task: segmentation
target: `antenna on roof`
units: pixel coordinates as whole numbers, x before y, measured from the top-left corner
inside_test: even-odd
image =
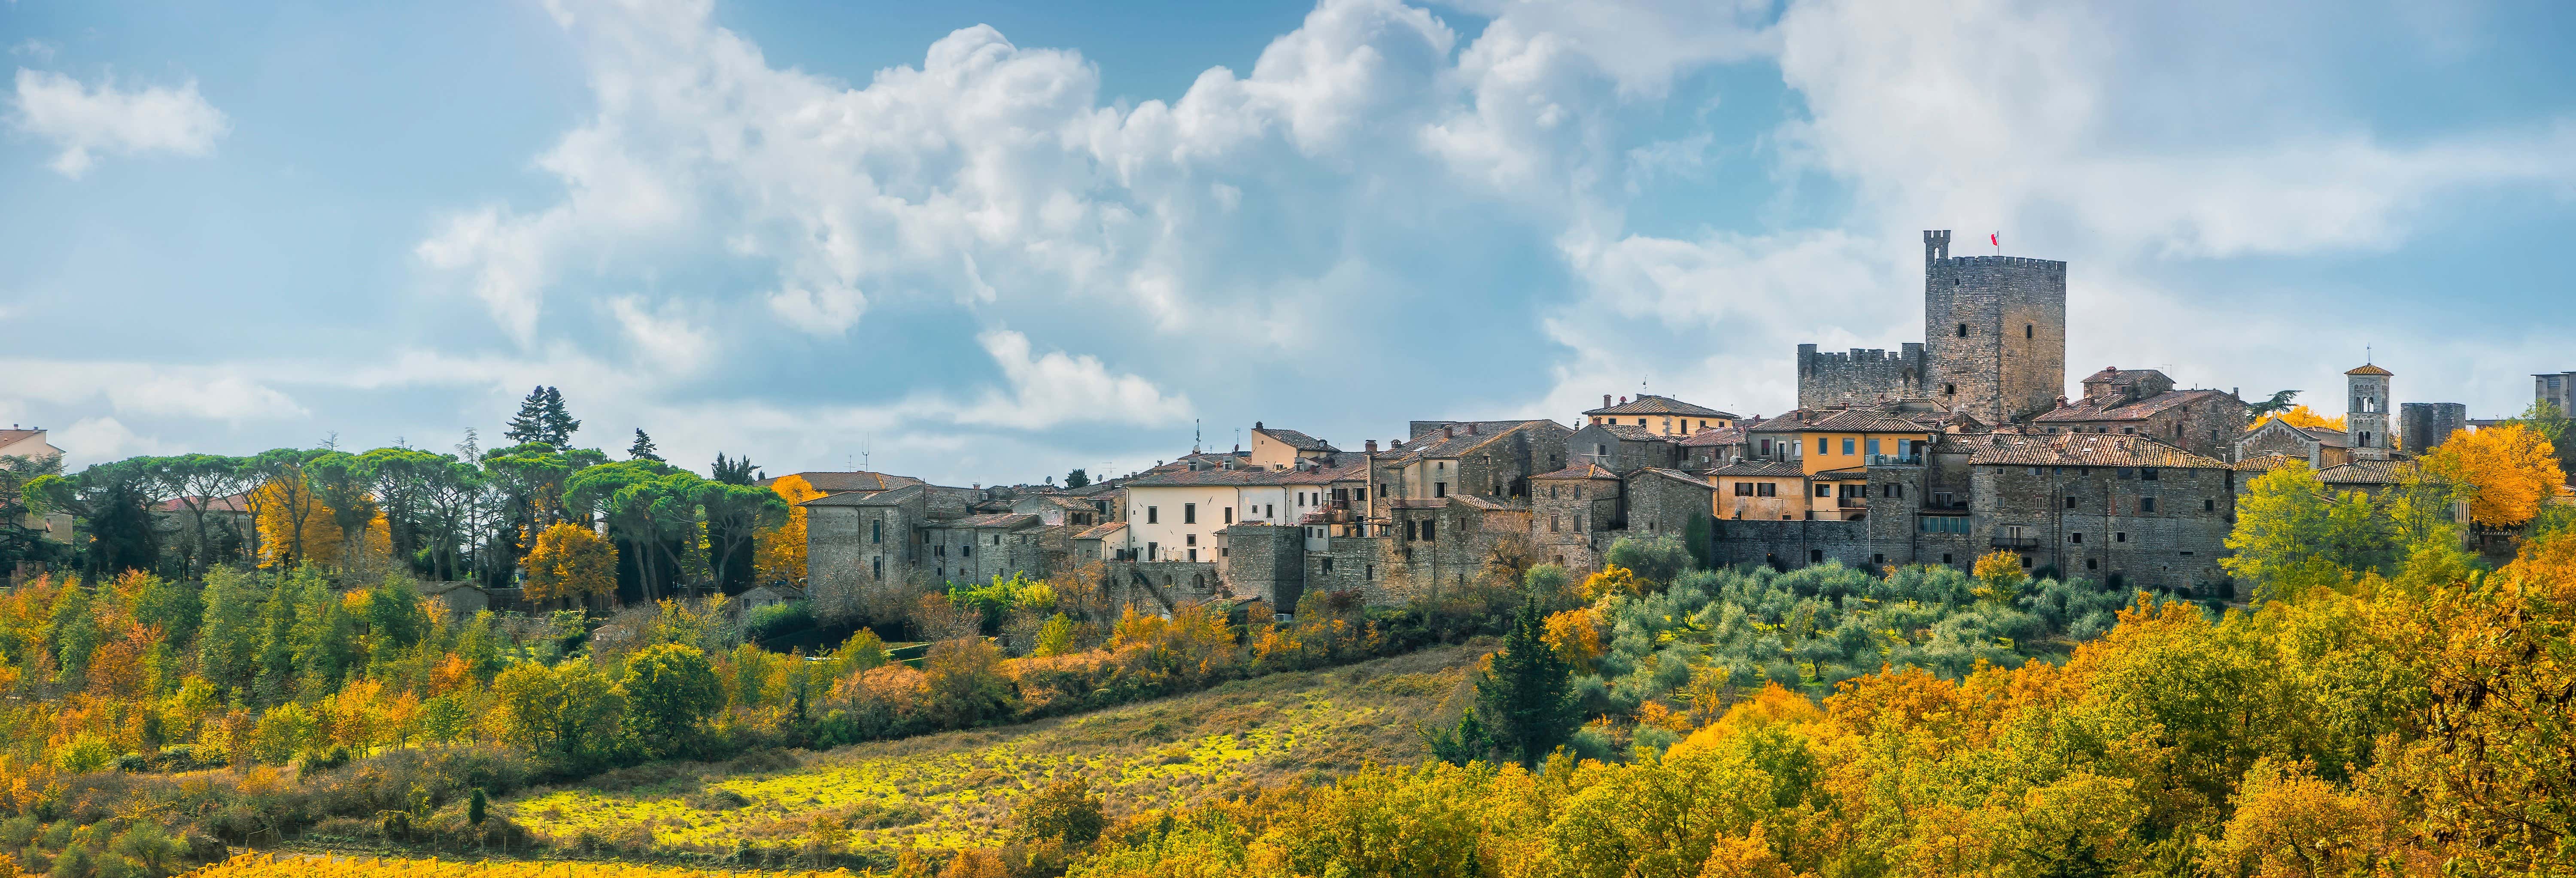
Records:
[[[1193,454],[1200,453],[1202,442],[1202,433],[1199,419],[1194,418],[1193,423]]]
[[[2372,346],[2365,344],[2365,365],[2373,363],[2372,355]]]

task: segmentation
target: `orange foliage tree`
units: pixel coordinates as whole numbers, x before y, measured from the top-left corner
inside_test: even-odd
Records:
[[[2475,430],[2457,431],[2429,456],[2426,463],[2437,476],[2465,488],[2469,501],[2470,518],[2481,525],[2510,526],[2530,520],[2567,480],[2549,442],[2537,432],[2515,423]]]
[[[538,601],[609,594],[614,591],[617,552],[613,544],[588,527],[560,521],[542,531],[524,562],[526,573],[525,598]]]
[[[2346,420],[2342,417],[2327,418],[2315,412],[2305,405],[2297,405],[2281,412],[2265,414],[2254,423],[2253,427],[2259,427],[2272,420],[2281,420],[2294,427],[2340,430],[2346,429]]]
[[[787,520],[778,526],[760,531],[755,535],[754,561],[757,580],[763,582],[779,580],[801,581],[807,576],[807,510],[798,504],[825,495],[800,476],[788,475],[774,481],[770,487],[785,500],[789,508]]]

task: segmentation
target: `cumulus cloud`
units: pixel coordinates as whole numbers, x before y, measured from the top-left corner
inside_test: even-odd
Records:
[[[1112,373],[1096,357],[1053,351],[1034,356],[1027,336],[1010,330],[991,330],[980,335],[978,340],[1000,369],[1010,388],[987,395],[982,403],[957,412],[961,423],[1040,429],[1077,421],[1096,421],[1147,427],[1176,423],[1188,417],[1192,408],[1186,396],[1167,395],[1150,381],[1134,375]]]
[[[16,375],[43,376],[38,380],[16,382],[0,392],[0,398],[59,404],[92,404],[102,401],[121,413],[236,421],[303,416],[307,412],[287,395],[231,366],[213,367],[103,361],[15,360],[0,360],[0,372]]]
[[[49,441],[57,447],[63,448],[73,463],[92,463],[116,460],[139,455],[154,455],[175,453],[179,450],[177,446],[153,437],[141,435],[114,417],[95,417],[80,420],[57,432],[49,431]]]
[[[227,117],[202,98],[193,80],[177,87],[155,86],[121,90],[112,79],[90,86],[64,74],[20,68],[16,71],[13,128],[52,143],[60,149],[49,167],[68,178],[78,179],[92,167],[99,155],[138,155],[154,153],[200,156],[210,153],[215,142],[230,130]]]

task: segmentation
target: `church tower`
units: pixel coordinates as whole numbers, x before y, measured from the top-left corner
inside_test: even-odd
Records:
[[[2018,422],[2051,410],[2065,390],[2066,312],[2066,262],[2006,256],[1950,256],[1950,231],[1925,231],[1925,394],[1990,426]]]
[[[2355,459],[2385,460],[2390,458],[2390,386],[2393,373],[2376,365],[2367,364],[2346,372],[2348,384],[2347,439]]]

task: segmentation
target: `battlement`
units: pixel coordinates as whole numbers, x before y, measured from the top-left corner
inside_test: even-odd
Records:
[[[1844,352],[1820,352],[1816,344],[1802,344],[1798,346],[1798,364],[1801,374],[1817,369],[1825,369],[1895,365],[1920,365],[1922,344],[1906,343],[1900,351],[1854,348]]]
[[[1812,408],[1865,403],[1885,397],[1921,396],[1926,350],[1922,343],[1905,343],[1898,351],[1854,348],[1844,352],[1821,352],[1815,344],[1800,344],[1796,355],[1800,407]]]
[[[2068,264],[2064,261],[2012,256],[2000,256],[1989,255],[1951,257],[1935,260],[1937,265],[1948,266],[1980,266],[2035,267],[2048,268],[2062,274]]]

